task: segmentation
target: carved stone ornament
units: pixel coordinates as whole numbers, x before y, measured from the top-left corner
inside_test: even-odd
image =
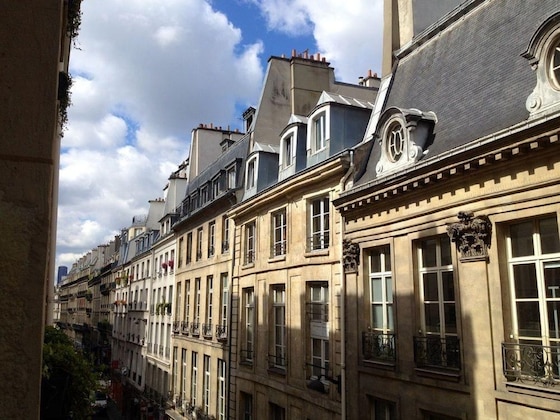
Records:
[[[480,216],[474,217],[472,212],[459,212],[458,217],[460,222],[452,224],[447,227],[447,232],[452,242],[455,242],[458,251],[460,252],[462,261],[469,260],[488,259],[488,250],[491,244],[492,224],[487,216]]]
[[[343,240],[343,262],[345,274],[346,273],[359,271],[358,270],[360,255],[360,250],[359,245],[354,243],[349,240]]]

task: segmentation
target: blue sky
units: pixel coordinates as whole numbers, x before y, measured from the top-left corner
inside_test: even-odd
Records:
[[[148,201],[163,196],[163,189],[169,176],[188,155],[191,130],[201,123],[241,129],[241,112],[249,106],[257,105],[269,56],[290,56],[293,48],[299,53],[307,49],[310,54],[319,53],[330,62],[338,81],[355,83],[370,70],[381,71],[382,0],[132,0],[83,0],[82,5],[82,25],[69,61],[73,82],[67,129],[62,140],[59,199],[56,264],[68,266],[97,245],[109,242],[120,230],[130,224],[133,216],[147,213]]]

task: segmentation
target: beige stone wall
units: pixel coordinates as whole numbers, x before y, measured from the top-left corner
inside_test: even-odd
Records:
[[[526,147],[513,147],[513,154],[497,152],[495,160],[480,159],[478,169],[467,172],[446,172],[449,176],[432,174],[419,176],[421,188],[406,189],[394,184],[381,187],[375,195],[383,199],[364,195],[355,211],[346,206],[346,238],[360,245],[362,261],[358,275],[347,281],[348,317],[348,349],[359,349],[356,355],[349,350],[347,385],[349,398],[349,418],[360,418],[356,407],[367,407],[374,397],[396,402],[398,418],[419,418],[423,409],[463,418],[519,418],[523,412],[526,418],[553,418],[552,414],[545,410],[558,410],[557,398],[546,397],[546,391],[524,386],[520,390],[507,383],[502,371],[501,343],[509,339],[511,302],[505,252],[506,225],[519,220],[552,214],[560,217],[558,141],[556,133],[544,135],[548,146],[528,152]],[[415,368],[413,338],[421,326],[415,240],[435,235],[447,235],[446,227],[458,221],[456,216],[459,211],[472,211],[475,216],[484,215],[489,217],[493,227],[492,241],[487,260],[461,261],[456,251],[453,258],[457,312],[462,364],[460,375],[456,379],[441,374],[427,375]],[[361,350],[361,331],[367,331],[370,317],[367,255],[372,246],[391,245],[397,343],[397,359],[394,368],[362,360]],[[526,407],[510,416],[519,406],[537,406],[544,410],[541,414]],[[504,156],[513,156],[504,162]]]
[[[0,246],[2,278],[0,282],[0,305],[3,309],[0,316],[0,354],[2,358],[0,365],[0,412],[4,418],[19,418],[34,419],[39,417],[41,365],[43,330],[47,314],[47,291],[52,294],[55,231],[59,140],[57,134],[57,93],[59,58],[67,59],[67,53],[61,52],[63,1],[41,0],[30,2],[15,2],[7,0],[2,2],[3,17],[0,26],[0,66],[3,70],[0,85],[0,125],[3,129],[0,144],[0,231],[2,235]]]
[[[285,408],[286,418],[297,419],[317,418],[326,419],[341,418],[341,395],[334,384],[330,385],[327,394],[308,389],[308,365],[310,361],[310,327],[306,304],[309,300],[309,281],[328,281],[330,361],[330,375],[336,376],[342,373],[341,310],[342,277],[341,270],[341,230],[340,215],[333,210],[332,203],[340,191],[339,183],[346,171],[339,161],[281,184],[261,196],[241,204],[230,213],[235,220],[235,249],[234,296],[239,316],[233,321],[238,329],[238,341],[233,350],[234,360],[232,377],[236,391],[234,397],[237,412],[242,409],[241,392],[252,395],[253,400],[254,418],[267,418],[270,414],[270,403]],[[271,286],[284,284],[286,292],[286,337],[287,365],[284,374],[269,368],[269,355],[274,353],[272,339],[273,325]],[[330,197],[330,236],[329,245],[326,249],[309,251],[307,247],[309,232],[309,202],[322,195]],[[253,287],[255,295],[255,355],[252,363],[243,363],[242,353],[244,341],[244,312],[243,291]],[[282,208],[286,208],[287,232],[287,253],[282,256],[271,256],[273,232],[272,214]],[[256,225],[256,250],[254,263],[246,264],[244,260],[245,224],[253,221]]]

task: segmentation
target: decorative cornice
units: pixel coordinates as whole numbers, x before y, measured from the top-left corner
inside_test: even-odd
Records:
[[[458,217],[460,222],[451,224],[447,228],[447,232],[452,242],[456,244],[457,250],[461,253],[461,262],[483,260],[488,260],[488,250],[491,245],[492,225],[488,217],[484,215],[480,216],[474,217],[472,212],[459,212]]]
[[[444,162],[463,152],[472,151],[473,149],[461,148],[448,156],[444,156],[418,163],[415,168],[397,172],[386,177],[379,178],[350,190],[341,193],[339,198],[334,201],[335,207],[343,213],[350,213],[388,198],[395,198],[403,194],[418,190],[425,187],[432,186],[440,182],[456,176],[461,175],[502,163],[508,162],[512,159],[523,156],[529,153],[540,152],[545,148],[560,145],[559,132],[544,134],[519,141],[497,149],[478,154],[472,154],[467,158],[454,163],[445,165]]]
[[[343,242],[343,258],[344,272],[346,273],[357,272],[359,267],[360,259],[360,250],[359,245],[350,241],[345,239]]]

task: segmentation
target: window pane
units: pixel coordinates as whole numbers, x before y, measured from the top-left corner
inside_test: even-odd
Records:
[[[446,301],[455,301],[454,289],[453,272],[443,272],[442,275],[443,296],[443,300]]]
[[[441,254],[441,265],[450,265],[452,264],[451,253],[450,238],[446,235],[447,236],[443,236],[440,238]]]
[[[373,323],[372,327],[375,329],[383,329],[383,306],[381,305],[372,305],[372,311]]]
[[[370,271],[373,272],[378,272],[385,271],[382,269],[381,262],[381,253],[377,250],[373,250],[370,257]]]
[[[386,286],[386,300],[388,303],[392,303],[393,301],[392,282],[392,281],[391,277],[387,277],[385,278]]]
[[[449,334],[457,334],[456,319],[455,303],[451,303],[449,304],[444,304],[445,320],[445,327],[446,331],[445,332]]]
[[[425,318],[426,330],[427,332],[440,333],[439,307],[438,303],[424,303],[425,313]]]
[[[422,267],[426,268],[427,267],[433,267],[437,265],[436,261],[436,246],[437,242],[436,239],[423,240],[421,245],[422,251]]]
[[[512,252],[512,256],[515,257],[534,255],[533,239],[532,235],[533,231],[533,226],[532,222],[525,222],[510,226],[510,231]]]
[[[374,278],[371,280],[372,294],[372,301],[377,302],[379,302],[383,300],[382,287],[382,279],[380,278]]]
[[[538,302],[517,302],[518,331],[520,336],[541,337],[541,331]]]
[[[515,293],[517,299],[524,298],[534,298],[538,297],[537,283],[536,274],[536,269],[534,264],[520,264],[513,267],[515,287]]]
[[[393,315],[392,305],[387,305],[387,329],[392,330],[390,331],[394,330],[394,326]]]
[[[542,253],[545,254],[551,253],[560,252],[560,240],[556,218],[553,217],[540,220],[539,225],[540,236]]]
[[[544,263],[544,270],[545,290],[547,298],[560,298],[560,261],[555,261],[551,262]]]
[[[427,273],[423,275],[424,293],[424,301],[438,301],[438,295],[437,274],[435,273]]]
[[[560,301],[550,301],[547,303],[548,319],[549,329],[551,338],[556,339],[560,339]]]

